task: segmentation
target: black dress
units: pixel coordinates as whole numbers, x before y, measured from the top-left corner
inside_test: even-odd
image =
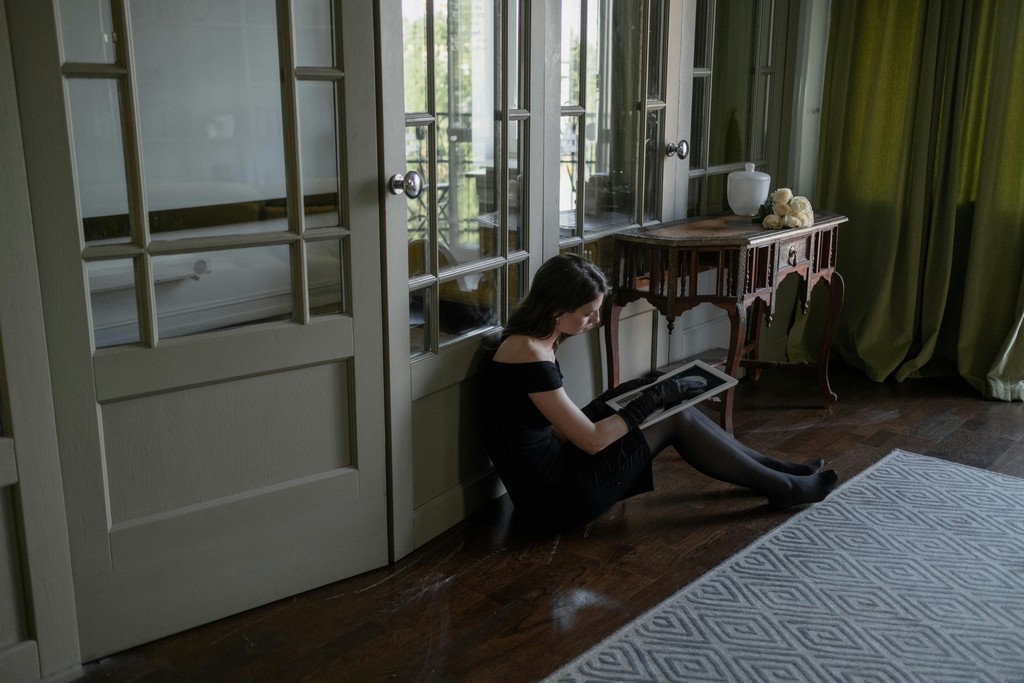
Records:
[[[530,524],[543,529],[560,531],[579,526],[598,517],[618,501],[633,495],[653,490],[651,452],[641,432],[634,429],[598,453],[588,454],[569,442],[561,442],[555,436],[551,425],[534,404],[528,394],[558,389],[562,386],[562,376],[557,363],[542,361],[523,363],[503,363],[487,360],[484,365],[484,441],[492,461],[508,492],[517,514]],[[614,414],[614,410],[601,400],[596,400],[582,410],[594,422]]]

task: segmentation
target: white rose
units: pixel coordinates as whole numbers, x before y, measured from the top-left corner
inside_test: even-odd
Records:
[[[773,205],[773,213],[781,218],[785,217],[793,213],[793,209],[791,205],[787,203],[781,203],[777,201]]]
[[[793,194],[790,188],[779,188],[770,196],[776,205],[780,204],[786,204],[793,198]]]
[[[800,220],[796,214],[789,214],[781,218],[783,226],[788,228],[792,228],[801,227],[801,223]]]
[[[774,214],[770,214],[765,217],[762,224],[765,228],[772,229],[777,229],[782,227],[782,219],[778,216]]]
[[[814,216],[813,211],[809,210],[800,213],[801,218],[803,225],[808,226],[813,225],[814,221]]]
[[[795,213],[809,213],[812,209],[811,204],[807,198],[802,196],[794,196],[789,202],[790,207],[794,210]]]

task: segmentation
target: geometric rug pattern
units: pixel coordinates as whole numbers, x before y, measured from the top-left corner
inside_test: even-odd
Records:
[[[805,509],[546,679],[552,682],[768,681],[943,682],[1024,681],[1024,480],[903,451],[896,451],[836,489],[826,500]]]

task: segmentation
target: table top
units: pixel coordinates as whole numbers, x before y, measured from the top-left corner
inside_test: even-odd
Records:
[[[616,233],[614,239],[636,243],[675,245],[736,245],[747,246],[765,242],[782,241],[801,237],[808,233],[848,221],[847,217],[829,212],[815,210],[815,223],[811,226],[795,228],[767,229],[750,217],[727,213],[685,219],[648,228],[638,228]]]

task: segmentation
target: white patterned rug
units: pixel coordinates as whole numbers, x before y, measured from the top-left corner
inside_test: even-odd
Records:
[[[827,500],[809,507],[546,679],[551,682],[608,681],[619,683],[642,681],[944,682],[1024,681],[1024,480],[902,451],[896,451],[836,489]]]

